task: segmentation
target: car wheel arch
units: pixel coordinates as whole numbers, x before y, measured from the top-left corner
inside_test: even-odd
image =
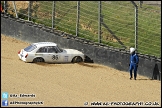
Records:
[[[42,57],[35,57],[33,60],[34,63],[36,59],[42,59],[43,61],[41,62],[45,62],[45,59]]]
[[[83,60],[84,59],[80,56],[74,56],[71,61],[73,63],[82,62]],[[78,59],[81,59],[81,61],[78,61]]]

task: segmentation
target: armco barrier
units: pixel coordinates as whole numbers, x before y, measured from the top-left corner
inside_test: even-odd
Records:
[[[67,34],[61,31],[56,30],[52,30],[51,28],[46,27],[42,25],[37,25],[31,22],[20,20],[21,19],[12,18],[8,16],[1,14],[1,34],[7,35],[24,41],[32,43],[34,42],[47,41],[56,42],[60,47],[65,48],[71,48],[76,49],[83,52],[85,54],[95,63],[96,63],[112,67],[119,70],[128,72],[129,66],[129,60],[130,56],[128,51],[123,50],[115,49],[111,47],[100,44],[94,43],[88,40],[80,38],[78,38],[72,35]],[[145,55],[140,55],[139,53],[139,59],[138,74],[145,76],[151,79],[154,79],[161,80],[161,59],[159,59]]]

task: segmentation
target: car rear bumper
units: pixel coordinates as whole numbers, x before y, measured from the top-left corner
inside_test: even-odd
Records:
[[[25,61],[23,62],[27,62],[26,58],[20,56],[22,55],[18,54],[20,60]]]

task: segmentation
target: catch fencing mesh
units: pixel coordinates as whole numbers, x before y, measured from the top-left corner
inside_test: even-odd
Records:
[[[145,54],[152,56],[159,57],[161,58],[161,6],[156,6],[145,4],[140,5],[136,2],[138,8],[136,11],[134,5],[129,1],[101,1],[103,2],[95,1],[80,1],[78,4],[78,1],[32,1],[7,1],[7,12],[14,17],[16,17],[16,12],[18,17],[19,18],[35,22],[36,23],[51,27],[57,30],[60,30],[73,35],[77,35],[79,37],[95,42],[99,42],[99,39],[101,39],[101,43],[110,46],[117,48],[129,50],[129,48],[137,46],[138,53]],[[135,12],[139,13],[138,14],[138,18],[137,25],[135,25],[136,19]],[[137,26],[137,33],[135,38],[135,26]],[[5,1],[1,1],[2,4]],[[101,28],[98,27],[101,25]],[[100,4],[100,9],[99,7]]]

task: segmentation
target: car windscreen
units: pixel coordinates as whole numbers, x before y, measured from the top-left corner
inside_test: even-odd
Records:
[[[31,45],[29,46],[24,49],[26,52],[30,52],[36,48],[36,46],[35,45]]]

